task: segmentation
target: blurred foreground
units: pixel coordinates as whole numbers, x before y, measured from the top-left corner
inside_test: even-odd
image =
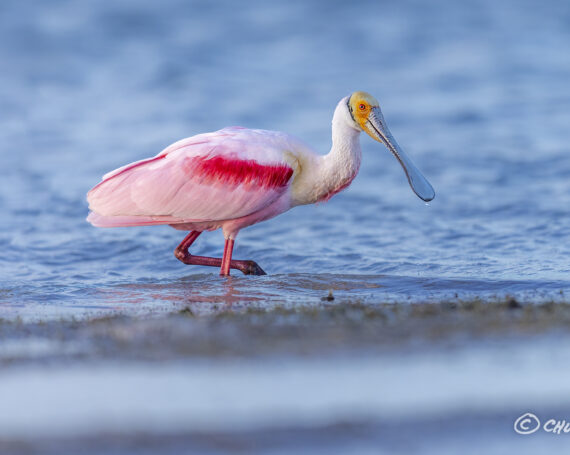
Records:
[[[198,315],[189,307],[153,317],[113,316],[76,321],[68,320],[34,322],[8,321],[0,322],[0,403],[11,412],[0,413],[0,453],[40,454],[229,453],[339,453],[433,454],[450,453],[504,453],[504,448],[519,453],[536,453],[537,448],[555,453],[566,447],[566,436],[540,432],[525,436],[513,432],[514,419],[529,411],[547,419],[569,417],[570,305],[565,303],[521,304],[512,298],[495,302],[465,301],[425,304],[370,304],[333,300],[325,292],[320,304],[285,307],[266,303],[265,308],[212,304],[214,313]]]

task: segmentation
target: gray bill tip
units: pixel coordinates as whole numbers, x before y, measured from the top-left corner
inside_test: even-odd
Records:
[[[435,192],[433,188],[429,182],[420,173],[419,177],[411,178],[409,179],[410,185],[415,194],[421,199],[426,202],[432,201],[435,197]]]

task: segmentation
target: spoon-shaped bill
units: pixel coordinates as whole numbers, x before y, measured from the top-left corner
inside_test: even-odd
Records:
[[[418,197],[427,202],[432,200],[435,196],[435,191],[428,181],[417,168],[408,156],[402,150],[390,132],[386,124],[379,108],[375,108],[370,114],[367,122],[368,124],[366,130],[369,135],[378,141],[384,143],[400,163],[406,175],[411,188]]]

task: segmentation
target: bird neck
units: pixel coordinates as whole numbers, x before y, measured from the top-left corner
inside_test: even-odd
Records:
[[[294,206],[326,201],[349,185],[355,177],[359,169],[361,161],[361,150],[359,140],[360,130],[356,129],[348,111],[345,98],[337,105],[332,122],[332,146],[330,152],[324,156],[310,155],[304,157],[298,156],[300,166],[303,170],[295,180],[292,190],[292,205]]]
[[[361,162],[361,149],[359,139],[361,131],[352,126],[353,122],[350,118],[345,100],[342,100],[337,107],[332,122],[332,146],[330,152],[322,158],[320,174],[323,183],[322,188],[323,194],[320,195],[319,201],[326,201],[335,194],[347,187],[357,175]]]

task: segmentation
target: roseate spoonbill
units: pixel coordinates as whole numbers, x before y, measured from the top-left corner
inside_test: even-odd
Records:
[[[361,164],[360,132],[364,131],[391,151],[402,166],[412,189],[423,201],[430,201],[435,195],[433,188],[400,148],[387,127],[377,100],[368,93],[359,91],[342,99],[336,107],[332,122],[332,148],[327,155],[319,155],[301,141],[285,133],[237,127],[230,127],[214,132],[196,135],[176,142],[154,157],[126,165],[105,175],[100,183],[90,190],[87,197],[90,210],[87,220],[98,227],[138,226],[168,224],[176,229],[191,231],[175,250],[175,257],[186,264],[220,267],[220,275],[228,276],[232,267],[246,274],[263,275],[264,271],[253,261],[231,259],[234,241],[240,229],[276,216],[295,206],[325,201],[351,184]],[[226,240],[222,259],[191,255],[188,249],[202,232],[222,228]]]

